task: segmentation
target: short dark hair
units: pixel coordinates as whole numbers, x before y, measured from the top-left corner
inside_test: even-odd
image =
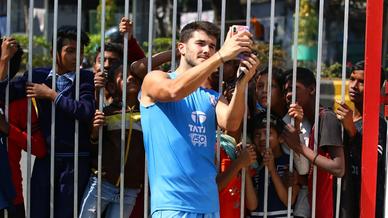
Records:
[[[114,52],[118,54],[120,58],[120,61],[124,60],[123,59],[123,48],[121,44],[117,43],[110,42],[106,42],[104,45],[104,51]],[[96,57],[94,58],[97,58],[98,53],[102,52],[101,51],[101,47],[100,45],[97,49]]]
[[[123,44],[124,38],[122,34],[117,30],[118,31],[116,31],[109,35],[111,36],[108,37],[108,41],[114,43],[118,43]]]
[[[303,85],[307,87],[312,85],[315,86],[316,86],[316,80],[313,72],[309,69],[301,67],[297,67],[296,78],[297,82],[302,83]],[[285,82],[290,81],[292,81],[293,70],[291,69],[286,71],[285,72]]]
[[[357,70],[364,71],[365,69],[365,64],[364,60],[363,60],[356,62],[351,68],[350,74],[351,73],[355,71],[359,71]],[[379,69],[381,70],[380,82],[380,86],[381,88],[384,82],[385,78],[384,68],[383,70],[383,68]]]
[[[57,52],[59,52],[61,51],[64,44],[64,42],[66,39],[71,40],[77,40],[77,27],[72,25],[65,25],[60,27],[59,27],[57,31]],[[81,44],[82,46],[86,46],[89,44],[90,40],[88,35],[83,31],[81,31]]]
[[[275,80],[279,87],[282,92],[284,88],[284,86],[285,80],[283,70],[279,68],[275,67],[273,67],[272,70],[272,79]],[[269,67],[266,67],[265,68],[259,71],[255,76],[255,80],[257,83],[257,79],[259,78],[259,76],[268,74]]]
[[[180,37],[179,41],[184,43],[188,41],[192,36],[192,33],[196,31],[201,30],[205,32],[205,33],[218,39],[220,32],[220,31],[219,27],[212,23],[207,21],[195,21],[184,26],[180,33]]]
[[[255,130],[266,128],[267,118],[267,112],[265,111],[262,112],[254,115],[249,125],[250,128],[249,133],[252,140],[254,139],[255,135]],[[284,124],[285,125],[281,118],[273,114],[270,114],[270,118],[269,122],[270,124],[270,128],[274,128],[278,134],[281,134],[284,128]]]
[[[16,75],[19,70],[21,64],[21,60],[24,52],[23,51],[23,50],[18,43],[17,46],[17,50],[16,52],[10,60],[9,63],[9,78],[11,79]],[[3,40],[1,37],[0,41],[0,45],[2,44]],[[1,45],[0,47],[0,57],[2,53],[1,49]]]

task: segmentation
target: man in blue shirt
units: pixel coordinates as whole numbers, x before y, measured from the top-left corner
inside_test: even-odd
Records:
[[[79,120],[79,145],[78,192],[79,201],[87,182],[90,174],[89,163],[89,153],[90,147],[89,136],[90,126],[94,113],[95,108],[93,75],[92,72],[81,70],[79,80],[79,100],[75,100],[76,67],[76,50],[77,28],[74,26],[63,26],[58,29],[57,47],[59,51],[52,56],[56,57],[57,63],[56,72],[49,68],[34,68],[32,74],[32,83],[27,82],[28,74],[26,73],[21,77],[10,80],[10,100],[26,97],[33,97],[37,99],[37,105],[39,116],[39,123],[45,137],[47,146],[51,144],[51,106],[54,101],[56,108],[56,115],[55,120],[56,124],[55,137],[55,173],[54,177],[55,181],[54,192],[54,217],[71,217],[73,213],[73,197],[74,157],[74,146],[75,120]],[[43,158],[36,158],[34,165],[31,181],[31,217],[42,218],[49,217],[50,213],[50,155]],[[82,61],[83,55],[83,47],[89,43],[89,38],[84,31],[81,35],[81,56],[79,57]],[[0,91],[7,84],[6,75],[0,73]],[[55,90],[51,88],[53,75],[57,77]],[[49,152],[51,148],[47,148]]]
[[[245,108],[244,102],[245,90],[249,81],[253,76],[259,63],[257,56],[250,54],[252,42],[250,32],[244,31],[233,35],[229,32],[224,44],[217,53],[216,46],[219,31],[218,27],[208,22],[200,21],[188,24],[182,29],[178,48],[181,55],[180,64],[175,72],[169,73],[158,71],[153,71],[146,75],[142,86],[141,105],[142,124],[151,191],[151,209],[152,217],[219,217],[219,211],[218,192],[216,182],[216,168],[214,163],[215,153],[215,132],[217,124],[227,130],[235,130],[240,126]],[[211,89],[209,77],[223,62],[236,58],[239,53],[250,53],[241,60],[240,70],[246,74],[238,81],[232,98],[229,104],[224,97]]]

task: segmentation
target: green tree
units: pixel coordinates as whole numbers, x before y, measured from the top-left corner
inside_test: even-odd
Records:
[[[318,30],[318,19],[316,10],[314,5],[308,0],[303,0],[300,2],[299,19],[299,25],[298,40],[298,44],[302,44],[310,46],[316,45],[317,34]]]
[[[112,27],[117,25],[115,18],[115,13],[117,12],[117,8],[116,4],[114,0],[106,0],[105,11],[105,25],[106,29],[108,29]],[[96,29],[100,29],[101,27],[101,16],[102,16],[101,12],[102,8],[102,4],[101,0],[99,1],[99,5],[97,7],[97,14]]]

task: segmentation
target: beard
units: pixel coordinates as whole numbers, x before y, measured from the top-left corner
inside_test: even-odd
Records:
[[[199,64],[197,62],[191,58],[186,57],[185,59],[187,64],[192,67],[194,67]]]

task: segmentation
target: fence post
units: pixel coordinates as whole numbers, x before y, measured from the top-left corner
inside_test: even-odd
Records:
[[[383,14],[383,0],[367,0],[366,17],[366,27],[365,48],[364,99],[363,122],[362,157],[362,166],[361,172],[362,176],[361,181],[361,194],[360,217],[375,217],[376,195],[377,157],[377,151],[379,123],[379,107],[380,87],[375,85],[380,83],[380,78],[381,74],[380,70],[381,62],[382,40]]]

